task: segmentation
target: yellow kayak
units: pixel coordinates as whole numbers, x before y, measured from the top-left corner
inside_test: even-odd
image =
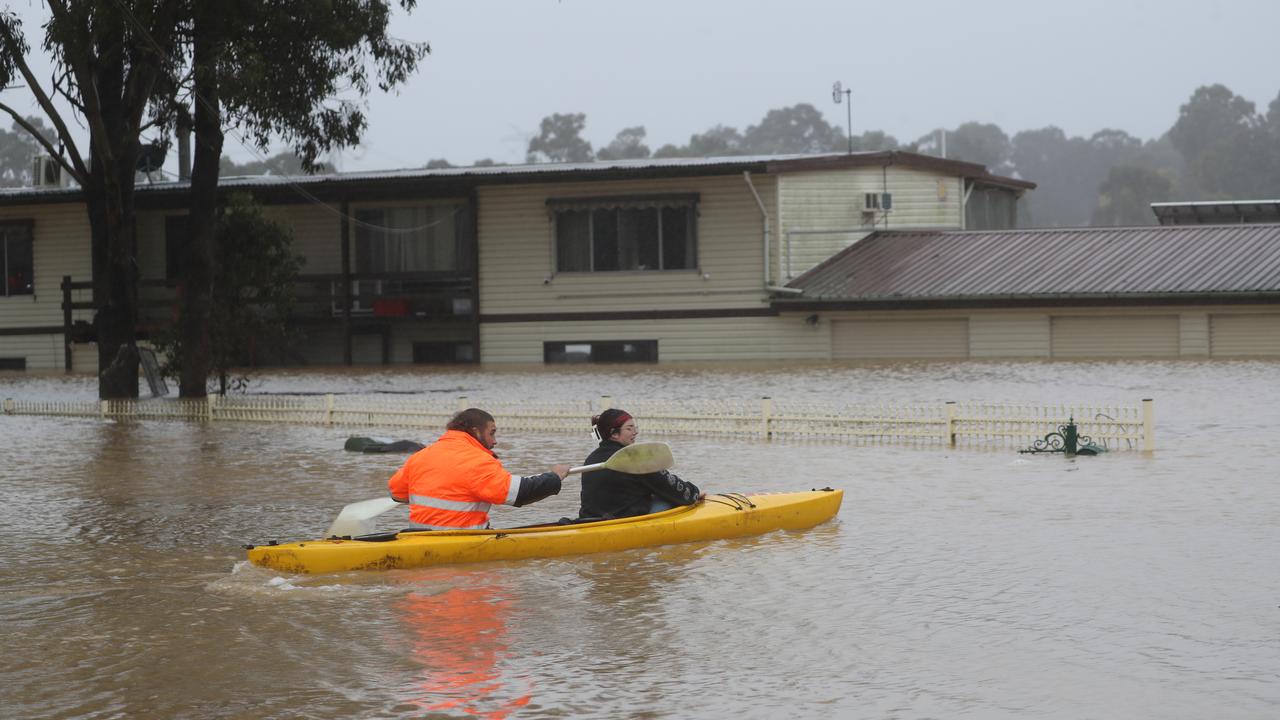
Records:
[[[248,547],[248,558],[252,563],[282,572],[313,574],[345,571],[414,568],[446,564],[550,557],[756,535],[779,529],[793,530],[808,528],[832,519],[840,507],[843,491],[826,488],[819,490],[784,493],[711,495],[694,505],[675,508],[650,515],[566,525],[555,524],[506,529],[427,531],[388,533],[353,539],[328,539]]]

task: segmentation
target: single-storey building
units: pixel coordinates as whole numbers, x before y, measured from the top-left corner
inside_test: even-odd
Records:
[[[954,231],[878,231],[787,283],[798,292],[771,302],[782,318],[805,314],[816,326],[826,328],[830,359],[943,358],[1059,358],[1280,356],[1280,224],[1237,224],[1133,227]]]
[[[829,328],[778,302],[806,292],[791,281],[835,253],[877,231],[1014,228],[1018,200],[1034,183],[992,175],[981,165],[897,151],[793,156],[664,159],[355,173],[296,178],[250,177],[222,179],[222,191],[249,191],[293,231],[294,249],[305,258],[296,323],[307,337],[286,356],[258,360],[286,364],[360,364],[434,362],[533,363],[537,362],[826,359],[832,356]],[[0,191],[0,240],[6,281],[0,299],[0,368],[96,370],[96,348],[82,326],[92,320],[90,235],[81,194],[77,188],[41,187]],[[140,184],[136,197],[141,336],[170,317],[184,238],[186,182]]]

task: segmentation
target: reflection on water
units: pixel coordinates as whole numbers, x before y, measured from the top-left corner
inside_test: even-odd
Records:
[[[504,675],[502,664],[509,652],[507,623],[514,604],[508,590],[481,571],[456,571],[443,578],[437,572],[431,579],[419,578],[414,581],[415,589],[395,601],[392,607],[402,621],[407,653],[420,667],[420,673],[401,691],[406,699],[426,714],[464,714],[471,717],[504,718],[529,704],[534,690],[528,683]]]
[[[565,558],[381,573],[287,576],[247,565],[240,544],[316,536],[345,503],[379,495],[403,457],[343,452],[344,439],[369,428],[139,423],[0,415],[0,616],[8,654],[0,669],[0,704],[6,717],[418,718],[423,717],[1008,717],[1259,718],[1280,715],[1276,662],[1280,487],[1275,481],[1273,429],[1280,423],[1280,363],[1207,361],[677,367],[331,370],[267,374],[255,380],[252,392],[447,393],[482,398],[752,399],[763,395],[825,404],[843,402],[1035,401],[1053,403],[1155,399],[1158,453],[1110,453],[1098,458],[1024,457],[1012,451],[668,436],[681,474],[710,492],[782,491],[834,485],[847,493],[837,520],[809,531]],[[595,446],[582,434],[504,433],[500,449],[506,468],[522,474],[580,460]],[[0,374],[0,397],[91,399],[97,394],[90,378]],[[530,524],[577,513],[576,479],[561,495],[525,508],[494,509],[498,525]],[[430,441],[438,428],[404,435]]]

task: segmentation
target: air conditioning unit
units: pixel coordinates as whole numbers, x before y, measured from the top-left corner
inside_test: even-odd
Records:
[[[63,181],[63,169],[54,158],[43,154],[33,156],[32,169],[32,186],[37,187],[64,187],[67,185]]]

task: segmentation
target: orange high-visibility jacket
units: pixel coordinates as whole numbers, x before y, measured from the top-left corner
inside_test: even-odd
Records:
[[[504,469],[497,457],[468,432],[448,429],[435,443],[413,454],[389,480],[388,485],[392,497],[402,501],[407,498],[410,505],[410,519],[415,527],[472,529],[488,527],[488,510],[494,504],[514,504],[521,482]]]

